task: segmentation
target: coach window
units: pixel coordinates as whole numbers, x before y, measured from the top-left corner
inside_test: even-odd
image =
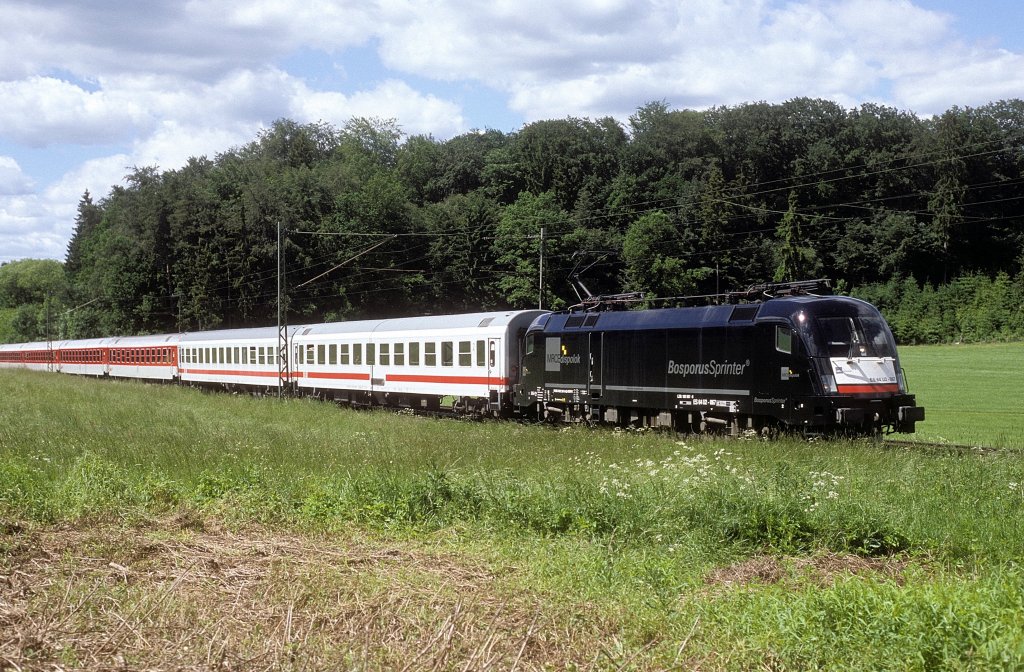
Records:
[[[268,364],[277,365],[277,355],[275,347],[267,347],[267,358]]]
[[[404,366],[405,362],[404,343],[396,343],[394,346],[394,366]]]
[[[476,366],[480,367],[484,367],[486,364],[486,355],[485,340],[477,340],[476,343]]]
[[[353,351],[353,359],[352,361],[353,365],[362,365],[363,361],[362,356],[362,344],[356,343],[352,345]]]
[[[340,353],[340,364],[346,366],[350,364],[349,344],[345,343],[339,345]]]
[[[337,365],[337,344],[330,344],[328,350],[328,364],[333,365]]]
[[[792,350],[792,332],[790,328],[782,325],[776,325],[776,350],[783,353],[791,354]]]
[[[409,366],[419,366],[420,362],[420,342],[409,342]]]
[[[424,357],[426,366],[434,367],[437,366],[436,346],[436,342],[426,342],[424,345]]]
[[[366,364],[372,367],[375,363],[375,344],[371,343],[366,343]]]
[[[265,351],[261,346],[258,350],[258,365],[266,365],[266,360]]]
[[[379,347],[379,364],[383,366],[390,366],[390,344],[386,343],[381,343]]]
[[[441,365],[448,367],[453,366],[454,362],[454,343],[450,341],[443,341],[441,344]]]
[[[459,367],[468,367],[472,365],[472,353],[471,351],[472,341],[459,341]]]
[[[323,344],[319,344],[317,347],[317,357],[316,364],[320,365],[324,365],[326,362],[326,346]]]

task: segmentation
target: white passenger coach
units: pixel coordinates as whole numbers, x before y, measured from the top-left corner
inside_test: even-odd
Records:
[[[518,377],[518,345],[522,334],[534,319],[545,311],[529,310],[317,324],[298,328],[292,339],[294,346],[293,368],[297,387],[313,394],[351,403],[373,403],[432,410],[450,402],[455,409],[479,412],[499,411],[509,404],[511,386]]]
[[[529,310],[313,324],[287,327],[290,360],[285,368],[278,359],[279,333],[276,327],[16,344],[0,344],[0,366],[59,371],[71,374],[181,382],[187,384],[266,391],[283,384],[301,393],[358,405],[385,405],[418,409],[500,413],[510,409],[512,385],[518,380],[519,342],[532,321],[546,311]]]

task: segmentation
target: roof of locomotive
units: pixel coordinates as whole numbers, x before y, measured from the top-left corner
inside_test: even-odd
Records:
[[[759,303],[754,303],[622,311],[555,313],[538,317],[530,327],[530,332],[541,331],[555,332],[583,330],[618,331],[634,330],[726,327],[763,322],[789,321],[802,312],[815,316],[834,314],[878,314],[872,305],[852,297],[803,295],[773,298]]]

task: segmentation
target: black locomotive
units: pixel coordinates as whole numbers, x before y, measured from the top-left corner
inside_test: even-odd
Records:
[[[828,287],[804,282],[753,287],[740,297],[763,296],[763,301],[645,310],[599,310],[606,302],[596,298],[570,311],[539,316],[527,330],[515,399],[521,413],[551,420],[600,422],[636,426],[667,427],[683,431],[716,431],[734,435],[751,430],[765,434],[796,429],[804,433],[870,435],[884,432],[915,432],[915,423],[924,419],[924,408],[916,405],[914,396],[908,394],[891,331],[876,307],[857,299],[820,294]]]

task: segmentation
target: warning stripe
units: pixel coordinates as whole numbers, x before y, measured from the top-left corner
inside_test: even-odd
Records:
[[[894,383],[892,384],[867,384],[845,385],[841,384],[837,386],[839,394],[865,394],[889,392],[890,393],[899,393],[899,385]]]
[[[461,385],[481,385],[504,386],[508,385],[508,379],[504,377],[437,375],[402,374],[386,374],[385,378],[386,382],[395,383],[415,383]],[[343,380],[369,382],[371,377],[369,373],[351,372],[293,372],[289,375],[293,378],[303,378],[321,380]],[[259,377],[278,377],[278,372],[272,371],[214,370],[210,369],[189,369],[181,368],[180,373],[184,375],[205,375]]]
[[[385,376],[387,382],[409,382],[451,384],[478,385],[507,385],[507,378],[499,377],[475,376],[456,376],[434,375],[399,374],[389,374]]]
[[[370,380],[370,375],[366,373],[349,373],[319,372],[306,372],[305,377],[312,379],[324,379],[347,380],[367,381]]]

